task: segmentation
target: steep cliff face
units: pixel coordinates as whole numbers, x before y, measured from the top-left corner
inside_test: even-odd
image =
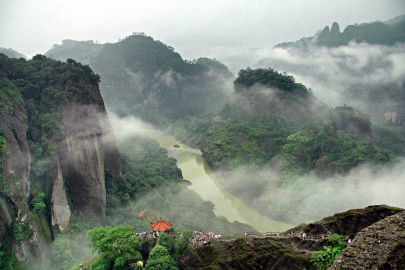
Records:
[[[30,61],[10,59],[0,53],[0,154],[1,158],[0,169],[0,240],[7,239],[15,244],[15,255],[21,262],[36,254],[37,247],[42,248],[57,233],[69,229],[72,213],[87,220],[103,222],[105,217],[106,197],[104,172],[106,168],[114,176],[120,175],[122,170],[119,153],[98,86],[98,77],[89,68],[73,61],[62,63],[39,56]]]
[[[15,255],[20,260],[26,260],[31,251],[36,245],[40,247],[45,245],[44,239],[40,232],[38,224],[34,218],[28,204],[28,200],[30,193],[30,184],[29,177],[31,168],[30,165],[30,153],[28,143],[25,137],[28,127],[26,110],[23,105],[23,100],[18,90],[10,81],[3,77],[0,80],[0,95],[2,99],[0,105],[0,129],[1,147],[0,154],[1,158],[0,167],[0,242],[7,241],[13,233],[17,242],[15,246]]]
[[[104,173],[104,160],[103,145],[102,141],[103,133],[97,118],[97,111],[91,107],[83,107],[79,105],[69,104],[62,109],[62,122],[66,136],[58,144],[58,153],[61,161],[61,165],[66,185],[70,195],[70,198],[77,212],[83,214],[86,219],[95,220],[98,218],[103,221],[105,214],[106,195]]]

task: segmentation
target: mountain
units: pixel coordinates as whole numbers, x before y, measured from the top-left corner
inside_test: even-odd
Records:
[[[341,33],[339,25],[335,22],[330,29],[328,25],[312,37],[307,37],[295,42],[288,42],[276,45],[271,54],[258,61],[254,66],[261,67],[266,67],[270,65],[274,68],[295,75],[312,86],[314,95],[323,101],[336,106],[346,104],[361,111],[370,117],[373,136],[371,140],[374,144],[381,148],[390,150],[401,156],[405,154],[404,128],[405,106],[404,92],[405,82],[405,75],[400,64],[395,63],[404,56],[405,26],[404,15],[385,22],[377,22],[349,25]],[[290,57],[280,57],[281,52],[288,55]]]
[[[215,216],[212,202],[203,201],[194,191],[188,189],[174,158],[169,158],[165,149],[160,148],[157,142],[140,136],[133,136],[125,140],[120,140],[118,146],[104,104],[98,85],[100,77],[94,73],[88,65],[83,65],[71,59],[64,62],[54,60],[38,54],[31,60],[8,58],[5,54],[0,54],[0,200],[0,266],[5,268],[18,267],[22,268],[57,269],[88,259],[87,242],[72,251],[69,242],[77,238],[85,242],[87,230],[100,225],[120,226],[128,224],[144,231],[150,230],[150,222],[165,217],[175,222],[177,227],[203,230],[214,230],[224,235],[254,230],[251,226],[237,222],[229,223],[225,218]],[[70,249],[68,255],[60,257],[51,253],[55,249],[62,253]],[[139,219],[138,214],[142,210],[148,210],[143,219]],[[204,60],[204,64],[213,64],[208,60]],[[221,65],[215,67],[222,72]]]
[[[0,53],[2,53],[9,57],[10,58],[22,58],[26,59],[28,58],[24,55],[10,48],[9,49],[5,48],[0,48]]]
[[[227,190],[264,214],[276,219],[294,223],[305,218],[312,220],[320,217],[322,210],[314,211],[314,216],[300,217],[301,208],[277,203],[277,196],[271,191],[281,187],[286,192],[302,177],[311,179],[304,188],[309,188],[310,183],[320,183],[322,178],[335,176],[343,178],[358,166],[368,163],[378,166],[389,166],[396,157],[390,150],[403,149],[400,138],[396,144],[391,143],[392,134],[382,136],[382,132],[376,132],[368,116],[355,107],[345,106],[330,108],[315,97],[310,89],[295,81],[294,77],[270,68],[242,69],[232,86],[228,82],[234,78],[221,63],[215,60],[201,58],[195,61],[184,61],[171,47],[142,34],[135,34],[116,43],[104,44],[100,52],[91,57],[90,64],[101,77],[101,90],[107,106],[120,115],[132,114],[171,132],[181,140],[201,149],[204,159],[223,176],[219,180]],[[303,194],[290,199],[302,206],[305,198]],[[53,49],[46,53],[59,58],[57,51]],[[68,47],[62,44],[57,50]],[[339,31],[336,24],[332,31]],[[74,46],[85,46],[79,42]]]
[[[193,116],[209,111],[218,111],[223,105],[224,96],[222,88],[222,82],[234,77],[224,65],[217,61],[206,58],[202,58],[192,61],[186,61],[171,47],[146,35],[139,33],[127,37],[116,43],[100,44],[95,44],[91,41],[63,41],[61,46],[55,46],[45,54],[55,59],[65,61],[68,57],[87,64],[102,78],[100,86],[101,92],[109,108],[122,115],[133,113],[140,110],[146,106],[150,110],[156,110],[171,118],[178,118],[186,115]]]
[[[337,22],[333,23],[331,29],[329,26],[325,26],[322,30],[318,30],[314,37],[306,37],[294,42],[286,42],[278,44],[274,47],[284,48],[293,47],[299,47],[304,48],[312,45],[315,46],[336,47],[348,44],[353,41],[358,43],[362,43],[386,45],[393,45],[397,43],[405,42],[405,22],[403,19],[404,15],[385,22],[379,21],[367,23],[356,24],[347,26],[341,33],[340,28]]]
[[[14,242],[15,255],[20,262],[26,260],[31,256],[40,255],[40,250],[44,248],[58,232],[62,232],[70,226],[72,215],[81,216],[89,222],[103,222],[105,218],[106,196],[104,170],[108,169],[116,176],[121,175],[121,166],[120,157],[98,86],[99,78],[88,66],[84,66],[72,60],[64,63],[38,55],[31,60],[8,58],[5,54],[0,54],[0,72],[1,90],[0,115],[1,161],[0,165],[1,235],[1,242]],[[12,245],[1,247],[10,250]]]

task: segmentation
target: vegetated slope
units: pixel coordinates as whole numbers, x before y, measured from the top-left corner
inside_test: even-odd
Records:
[[[227,190],[264,214],[278,220],[285,220],[292,223],[319,218],[321,214],[326,215],[329,208],[324,209],[319,205],[313,204],[306,198],[311,197],[311,187],[322,186],[323,192],[331,192],[336,184],[332,178],[348,181],[345,177],[352,169],[362,164],[369,163],[373,166],[383,166],[396,157],[392,152],[378,148],[373,143],[373,135],[370,121],[366,115],[351,107],[343,106],[332,109],[318,101],[302,84],[296,83],[293,77],[270,69],[247,69],[240,72],[235,84],[235,92],[233,98],[228,100],[226,105],[218,117],[212,119],[203,141],[203,156],[213,167],[220,170],[221,177],[218,178]],[[336,212],[342,208],[334,208]]]
[[[227,189],[261,212],[274,218],[284,219],[288,216],[296,221],[302,219],[296,204],[302,206],[303,195],[292,198],[291,203],[280,203],[280,197],[284,192],[277,194],[270,192],[281,187],[293,187],[301,177],[311,177],[309,183],[323,177],[338,175],[342,177],[355,167],[364,163],[384,164],[393,159],[394,155],[384,149],[394,149],[402,143],[400,138],[392,144],[393,134],[382,129],[377,135],[372,132],[372,126],[368,116],[355,108],[342,106],[332,109],[318,101],[305,86],[296,82],[292,76],[278,72],[272,69],[241,70],[234,84],[234,92],[225,98],[223,78],[228,78],[226,68],[216,61],[201,59],[191,62],[183,61],[180,55],[174,52],[171,47],[141,34],[135,34],[113,44],[105,44],[100,52],[92,58],[91,64],[101,76],[103,95],[109,107],[123,115],[133,114],[162,128],[167,128],[183,141],[191,145],[200,147],[206,160],[213,168],[225,170],[249,166],[246,170],[224,175],[222,182]],[[259,177],[255,172],[264,172]]]
[[[120,114],[139,113],[139,110],[146,110],[145,114],[151,117],[160,113],[170,118],[174,118],[197,115],[207,111],[218,111],[223,105],[224,94],[223,89],[223,82],[233,76],[224,65],[215,60],[204,58],[191,61],[186,61],[171,47],[142,33],[132,35],[123,39],[116,43],[110,43],[102,45],[85,42],[65,42],[60,46],[55,47],[46,53],[56,59],[63,60],[67,57],[81,61],[88,62],[94,71],[101,76],[101,90],[107,106]],[[91,52],[92,56],[83,58]]]
[[[318,101],[302,84],[296,83],[293,77],[270,69],[248,69],[239,71],[239,75],[235,82],[235,93],[233,101],[229,100],[218,118],[214,119],[206,134],[205,146],[203,154],[207,161],[215,167],[226,168],[249,164],[261,165],[278,155],[286,161],[288,166],[310,170],[315,169],[322,172],[326,164],[331,166],[330,172],[347,172],[350,168],[371,160],[384,162],[389,161],[392,154],[377,148],[371,143],[365,143],[372,138],[370,123],[366,115],[355,109],[345,106],[329,109]]]
[[[263,59],[258,62],[257,66],[266,66],[271,62],[274,68],[293,73],[307,80],[317,82],[314,84],[325,85],[331,88],[330,95],[336,95],[342,104],[346,104],[360,108],[371,117],[373,123],[374,143],[380,147],[390,150],[400,155],[405,155],[404,127],[405,107],[404,91],[405,76],[400,66],[395,65],[395,59],[404,53],[405,31],[405,24],[404,15],[386,22],[377,22],[349,25],[342,33],[336,21],[330,29],[328,25],[313,37],[304,38],[296,42],[287,42],[276,45],[275,48],[284,48],[290,56],[289,59]],[[381,70],[385,74],[376,80]],[[327,63],[321,59],[329,58],[331,62]],[[336,84],[340,85],[335,89]]]
[[[391,45],[398,43],[405,42],[405,19],[404,21],[401,16],[386,22],[376,21],[376,22],[356,24],[347,26],[341,33],[340,28],[337,22],[334,22],[331,27],[327,26],[317,32],[314,37],[309,37],[303,38],[295,42],[286,42],[274,46],[283,48],[290,47],[302,47],[304,48],[310,45],[332,47],[337,47],[343,45],[347,45],[352,41],[359,43],[365,42],[370,44]]]
[[[105,217],[106,198],[104,169],[108,168],[115,175],[121,174],[121,163],[115,140],[110,127],[98,86],[99,78],[88,66],[84,66],[72,60],[65,63],[49,59],[39,54],[29,61],[22,59],[11,59],[0,53],[0,78],[1,82],[0,95],[0,126],[2,146],[1,157],[0,191],[2,228],[0,236],[5,245],[1,246],[8,258],[15,255],[19,261],[24,261],[34,254],[39,257],[39,252],[58,233],[63,231],[69,227],[71,215],[82,215],[86,221],[103,221]]]

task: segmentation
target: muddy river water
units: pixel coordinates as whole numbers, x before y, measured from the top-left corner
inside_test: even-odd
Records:
[[[202,157],[200,150],[189,147],[176,141],[175,137],[153,128],[148,128],[144,134],[158,141],[161,146],[168,150],[169,156],[176,158],[178,166],[182,171],[184,178],[193,184],[188,187],[195,191],[205,200],[211,201],[216,206],[214,211],[216,215],[225,216],[230,222],[237,221],[249,224],[259,231],[264,232],[275,232],[284,231],[294,226],[278,221],[272,220],[262,215],[225,190],[216,179],[216,176],[209,166]],[[176,145],[181,147],[174,147]]]

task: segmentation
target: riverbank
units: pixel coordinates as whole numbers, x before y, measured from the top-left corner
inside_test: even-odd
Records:
[[[169,156],[176,158],[178,167],[182,170],[184,178],[193,184],[188,187],[197,192],[204,200],[211,201],[215,206],[215,214],[219,216],[224,216],[231,222],[237,221],[243,223],[249,224],[257,230],[262,232],[273,231],[286,231],[294,226],[280,221],[272,220],[262,215],[257,211],[249,206],[225,190],[216,178],[215,174],[210,167],[200,155],[201,151],[178,142],[174,136],[166,134],[165,132],[150,127],[144,131],[144,135],[148,136],[158,141],[160,145],[168,150]],[[176,145],[180,147],[174,147]]]

